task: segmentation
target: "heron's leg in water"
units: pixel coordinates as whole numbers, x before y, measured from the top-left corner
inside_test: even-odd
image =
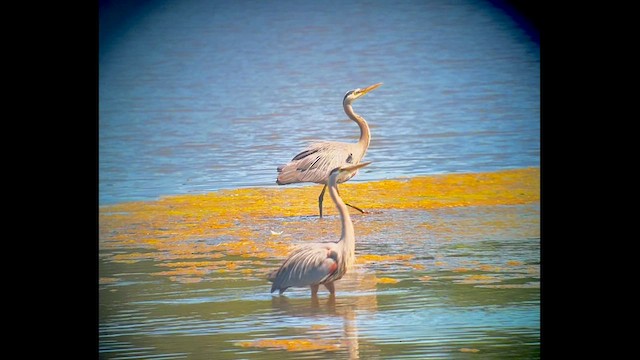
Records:
[[[346,205],[352,208],[361,212],[361,213],[365,213],[365,211],[363,210],[358,207],[357,207],[345,202],[345,206]],[[336,190],[337,188],[338,195],[340,195],[339,190],[336,184]]]
[[[313,296],[317,296],[317,293],[319,289],[319,285],[311,285],[311,295]]]
[[[322,218],[322,212],[323,214],[322,207],[323,199],[327,185],[325,184],[319,197],[319,208],[320,218]]]
[[[335,287],[333,282],[327,282],[329,283],[325,283],[324,285],[329,291],[331,295],[334,295],[335,293]]]
[[[335,297],[335,293],[331,293],[328,298],[327,301],[327,305],[332,307],[333,309],[335,306],[335,302],[336,298]]]

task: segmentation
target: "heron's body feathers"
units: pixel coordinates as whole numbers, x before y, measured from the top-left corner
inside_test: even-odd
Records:
[[[356,143],[348,143],[324,141],[317,141],[312,143],[289,162],[277,168],[278,174],[276,184],[283,185],[294,183],[309,182],[323,184],[327,184],[329,173],[335,168],[359,163],[362,159],[366,150]],[[356,171],[350,174],[345,174],[338,179],[338,183],[346,182],[358,172]]]
[[[355,259],[355,235],[353,225],[345,203],[339,196],[337,188],[337,181],[340,176],[351,173],[371,163],[366,162],[337,168],[330,172],[328,179],[328,186],[330,195],[338,210],[340,217],[342,230],[340,240],[334,243],[308,244],[294,250],[279,268],[268,276],[268,280],[272,282],[271,292],[278,290],[281,295],[288,287],[302,287],[311,286],[312,296],[316,294],[320,284],[324,284],[332,295],[335,291],[333,282],[340,279],[353,266]]]
[[[341,264],[339,246],[337,243],[325,243],[321,244],[312,244],[300,247],[293,251],[278,270],[270,274],[268,280],[273,282],[271,292],[278,290],[281,295],[288,287],[305,287],[305,286],[322,284],[328,281],[334,281],[342,277],[345,273],[340,271],[339,263]]]
[[[370,143],[371,136],[369,127],[365,119],[353,111],[352,102],[380,86],[381,82],[365,88],[348,91],[343,98],[343,106],[345,113],[360,127],[360,136],[357,143],[350,143],[323,141],[312,142],[304,150],[293,157],[291,161],[277,168],[278,175],[276,183],[280,185],[304,182],[311,182],[325,185],[318,199],[320,214],[322,219],[322,204],[325,191],[327,187],[340,215],[342,230],[341,238],[338,242],[303,246],[293,251],[278,270],[269,274],[268,280],[272,282],[271,292],[278,290],[281,295],[289,287],[302,287],[311,286],[312,297],[316,295],[320,284],[324,284],[332,295],[335,291],[333,282],[340,279],[353,264],[355,257],[355,236],[352,222],[347,207],[338,192],[338,184],[347,181],[357,174],[359,169],[370,163],[360,163]],[[362,212],[359,208],[348,205]]]

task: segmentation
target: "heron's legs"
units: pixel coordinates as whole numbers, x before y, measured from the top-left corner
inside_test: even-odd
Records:
[[[320,194],[319,199],[319,210],[320,218],[322,218],[322,212],[323,214],[322,207],[323,199],[327,186],[326,184],[325,184]]]
[[[365,211],[359,208],[348,203],[345,203],[345,205],[346,205],[356,210],[357,210],[362,213],[365,213]]]
[[[315,295],[316,297],[319,289],[319,284],[317,285],[311,285],[311,295],[315,297]]]
[[[361,212],[361,213],[365,213],[365,211],[357,207],[345,202],[345,206],[346,205],[352,208]],[[338,193],[339,196],[340,194],[339,195],[339,190],[336,184],[336,189]]]
[[[330,283],[325,283],[324,285],[329,291],[331,295],[335,295],[335,287],[333,282],[328,282]]]
[[[319,206],[320,218],[322,218],[322,207],[323,199],[327,186],[326,184],[325,184],[319,197]],[[346,205],[362,213],[364,213],[366,212],[358,207],[357,207],[345,202],[345,206]],[[336,189],[338,190],[338,195],[340,195],[339,193],[340,192],[336,184]]]
[[[335,293],[330,293],[330,294],[327,300],[327,307],[328,305],[331,309],[335,309],[335,302],[336,300]]]

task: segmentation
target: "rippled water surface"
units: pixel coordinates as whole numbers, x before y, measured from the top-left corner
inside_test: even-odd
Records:
[[[357,182],[420,174],[485,171],[539,165],[540,143],[540,105],[539,48],[509,15],[483,1],[297,1],[150,1],[124,18],[115,5],[103,9],[99,67],[99,199],[101,204],[156,198],[164,194],[195,193],[249,186],[275,186],[276,167],[290,160],[310,139],[356,141],[360,131],[343,113],[341,102],[346,91],[380,82],[385,84],[356,102],[353,107],[372,125],[372,142],[365,158],[376,163],[376,171],[362,172],[351,181]]]
[[[147,247],[131,245],[123,249],[106,245],[101,252],[100,319],[100,354],[106,358],[316,358],[455,358],[476,354],[499,358],[538,358],[540,342],[540,316],[539,205],[446,208],[430,211],[392,210],[353,217],[358,238],[356,252],[359,259],[355,269],[336,283],[337,295],[332,299],[322,288],[317,299],[311,299],[309,289],[290,289],[282,296],[269,294],[270,285],[263,276],[279,265],[283,258],[268,257],[258,261],[250,256],[224,257],[234,262],[215,262],[217,250],[193,260],[193,268],[177,267],[174,249],[154,252]],[[252,225],[259,234],[254,241],[259,244],[277,240],[296,243],[302,241],[292,230],[321,241],[335,240],[337,217],[331,214],[322,229],[315,229],[318,219],[303,217],[275,219]],[[220,251],[230,251],[221,246]]]
[[[99,78],[99,197],[100,207],[99,272],[99,357],[106,359],[229,359],[336,358],[340,359],[459,358],[540,358],[540,257],[539,202],[523,201],[505,205],[477,205],[479,199],[461,197],[456,206],[407,209],[399,205],[407,202],[382,189],[379,195],[396,203],[365,215],[355,214],[357,267],[336,283],[337,295],[332,299],[322,288],[318,299],[311,299],[308,289],[289,289],[284,296],[272,295],[265,275],[282,262],[288,244],[336,240],[340,225],[334,210],[322,221],[312,214],[243,216],[221,219],[180,217],[179,205],[193,201],[192,208],[198,214],[196,199],[176,199],[166,210],[182,220],[164,224],[155,222],[136,204],[118,212],[109,207],[133,200],[149,201],[171,194],[195,195],[225,189],[256,187],[271,189],[271,199],[278,199],[275,167],[289,160],[312,139],[356,141],[359,129],[344,114],[340,103],[346,91],[380,82],[385,84],[356,102],[353,107],[371,124],[372,140],[366,159],[374,163],[349,181],[355,183],[428,174],[471,173],[540,166],[539,47],[516,22],[502,10],[482,1],[240,1],[146,1],[136,8],[114,1],[101,7]],[[309,209],[314,210],[319,186],[309,198]],[[243,209],[230,193],[228,208]],[[365,206],[374,199],[356,199],[356,204]],[[434,193],[434,201],[450,195]]]

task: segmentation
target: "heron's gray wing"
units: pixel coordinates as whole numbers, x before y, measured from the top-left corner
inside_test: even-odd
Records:
[[[278,167],[278,184],[286,184],[300,182],[305,182],[326,183],[329,173],[337,167],[353,164],[358,155],[353,153],[355,144],[336,142],[314,142],[303,151],[294,157],[291,162]]]
[[[306,157],[318,152],[320,149],[316,147],[317,148],[310,148],[303,151],[295,156],[294,157],[292,160],[293,161],[300,160]]]
[[[287,287],[302,287],[320,283],[338,268],[338,254],[333,243],[327,244],[314,244],[301,247],[293,251],[276,273],[270,277],[270,281],[273,281],[271,292],[280,289],[282,293]]]

